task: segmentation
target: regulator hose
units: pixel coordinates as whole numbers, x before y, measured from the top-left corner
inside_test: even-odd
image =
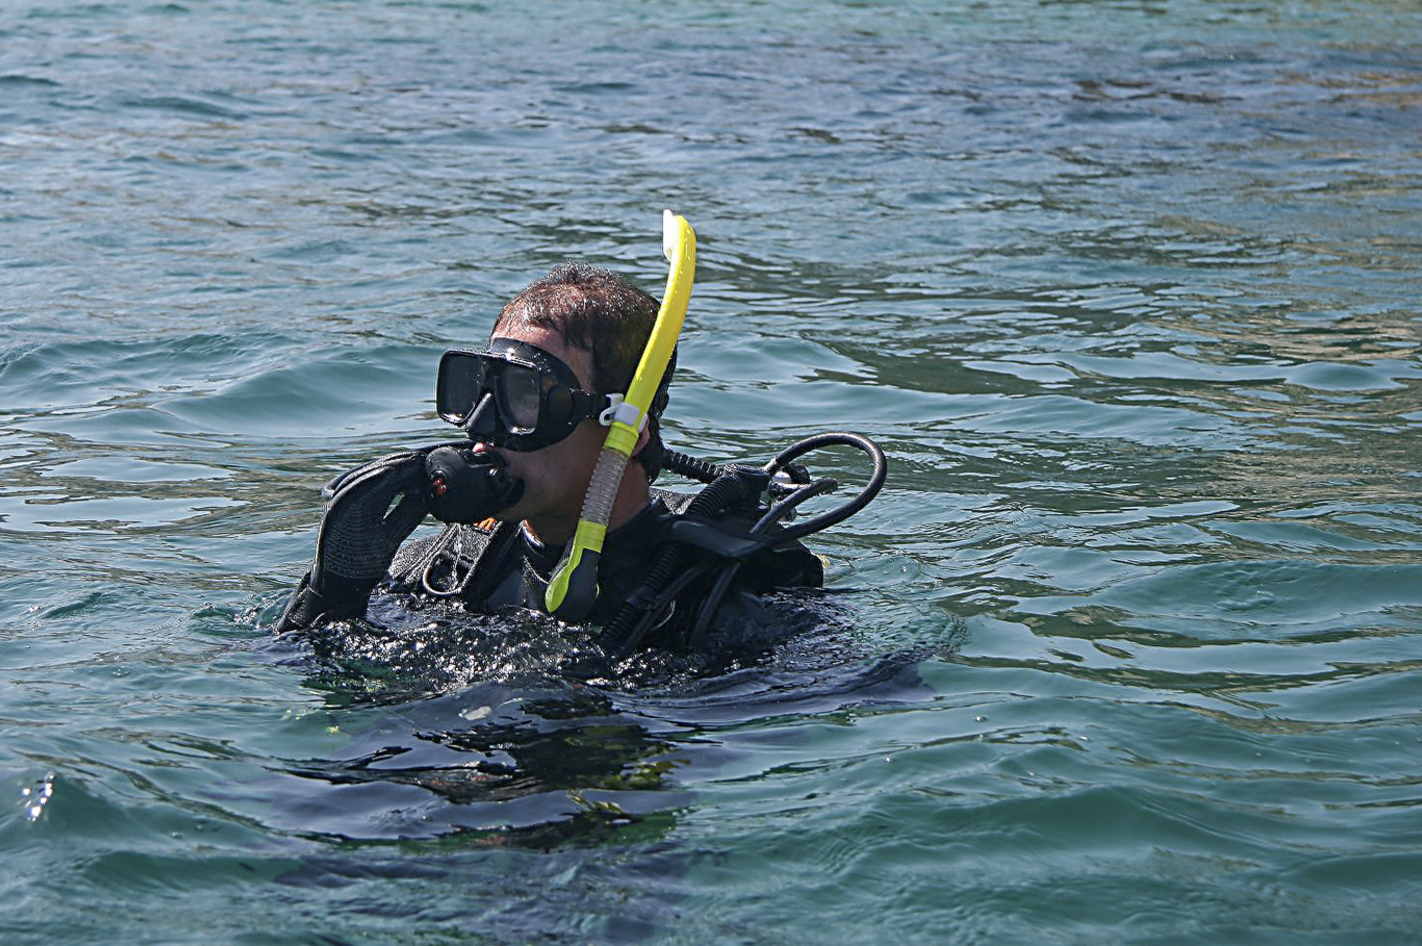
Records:
[[[732,465],[718,466],[668,449],[664,465],[674,472],[710,483],[688,506],[682,517],[712,520],[738,503],[756,502],[768,483],[775,483],[783,497],[762,514],[747,534],[764,540],[755,551],[787,544],[841,522],[863,509],[881,490],[887,474],[887,460],[878,445],[862,434],[847,432],[827,432],[799,441],[784,450],[758,470]],[[699,565],[674,578],[681,560],[679,545],[669,541],[658,553],[643,585],[624,603],[604,634],[605,646],[618,657],[626,656],[640,643],[664,609],[684,587],[715,567],[720,571],[702,603],[686,640],[688,647],[697,645],[745,558],[728,559],[722,565]],[[868,481],[849,501],[796,525],[771,533],[770,529],[808,499],[839,488],[833,479],[810,480],[804,469],[791,462],[811,452],[832,446],[850,446],[869,455],[873,467]],[[790,486],[775,478],[789,472]]]
[[[726,472],[725,468],[686,454],[669,449],[664,449],[663,467],[675,473],[691,479],[695,479],[708,484]]]

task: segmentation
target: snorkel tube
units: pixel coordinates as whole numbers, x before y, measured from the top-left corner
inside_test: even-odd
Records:
[[[586,618],[596,599],[598,565],[612,509],[625,469],[647,419],[647,413],[680,335],[690,297],[695,267],[695,233],[686,220],[666,209],[663,214],[663,251],[670,264],[667,285],[654,326],[623,401],[617,408],[586,493],[583,509],[574,535],[550,578],[544,600],[548,612],[561,620],[578,623]]]

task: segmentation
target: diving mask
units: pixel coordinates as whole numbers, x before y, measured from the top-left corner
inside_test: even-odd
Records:
[[[611,416],[622,399],[620,395],[596,395],[582,390],[572,369],[558,357],[531,344],[507,338],[495,338],[487,351],[449,350],[441,357],[437,383],[437,409],[441,419],[466,429],[470,438],[521,452],[537,450],[563,440],[585,419],[596,418],[605,426],[611,423]]]

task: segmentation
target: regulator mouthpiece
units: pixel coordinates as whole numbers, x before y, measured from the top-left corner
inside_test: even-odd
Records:
[[[471,448],[445,446],[430,451],[425,462],[430,513],[440,520],[451,523],[477,523],[517,503],[524,493],[524,482],[508,474],[506,461],[495,451],[474,452]]]

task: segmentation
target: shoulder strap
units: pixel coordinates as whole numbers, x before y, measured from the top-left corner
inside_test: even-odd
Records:
[[[481,523],[477,525],[450,524],[440,533],[429,538],[408,543],[400,549],[390,570],[393,584],[403,590],[443,597],[467,597],[478,590],[474,586],[484,564],[496,550],[507,545],[507,537],[515,531],[503,523]]]

